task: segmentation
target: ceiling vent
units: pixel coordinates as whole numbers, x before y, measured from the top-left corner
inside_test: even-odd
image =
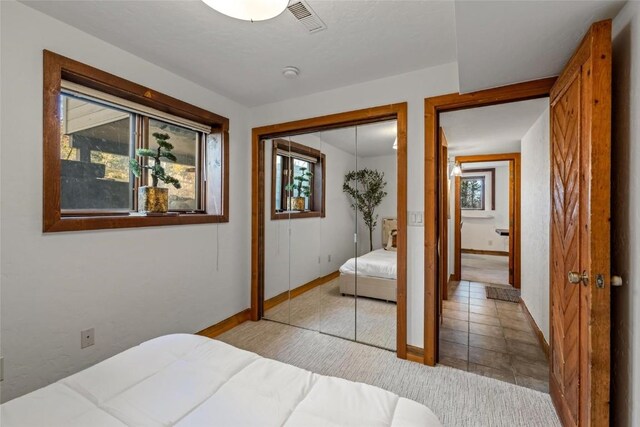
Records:
[[[288,6],[288,9],[291,13],[305,28],[310,33],[315,33],[326,29],[327,28],[323,21],[322,21],[305,1],[297,1]]]

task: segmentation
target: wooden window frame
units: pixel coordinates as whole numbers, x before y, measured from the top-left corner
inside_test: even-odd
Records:
[[[271,220],[281,220],[301,218],[325,217],[325,189],[326,167],[326,156],[320,151],[304,145],[291,141],[283,139],[273,139],[272,158],[271,193]],[[313,174],[312,183],[313,191],[310,203],[310,207],[309,211],[299,212],[280,212],[276,210],[276,200],[275,196],[276,190],[276,168],[277,150],[278,148],[292,152],[294,159],[296,153],[317,159],[317,163],[313,164]],[[284,189],[285,182],[282,180],[282,188]],[[284,190],[281,194],[284,196]]]
[[[468,169],[462,170],[462,175],[469,173],[483,173],[487,172],[490,173],[491,179],[491,209],[489,210],[495,211],[496,207],[495,200],[496,199],[495,194],[495,184],[496,168],[482,168],[480,169]],[[486,209],[486,199],[484,205]],[[485,194],[486,197],[486,191]],[[486,184],[486,179],[485,182]]]
[[[157,226],[229,222],[229,119],[90,66],[44,49],[43,54],[43,232],[55,232]],[[59,102],[62,79],[170,114],[210,126],[213,133],[220,135],[222,146],[222,185],[218,187],[203,185],[201,207],[206,210],[206,197],[214,194],[222,199],[221,214],[200,213],[182,213],[163,216],[134,216],[129,212],[121,214],[95,211],[84,211],[63,216],[60,198],[61,193],[60,126]]]

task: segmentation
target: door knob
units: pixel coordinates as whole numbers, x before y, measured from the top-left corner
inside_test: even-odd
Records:
[[[586,285],[588,282],[588,275],[585,270],[581,275],[580,273],[572,271],[568,273],[568,281],[573,284],[578,284],[582,282]]]

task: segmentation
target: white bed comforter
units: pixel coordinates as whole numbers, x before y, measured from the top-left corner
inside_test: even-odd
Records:
[[[396,280],[397,276],[397,252],[393,251],[388,251],[384,249],[378,249],[357,258],[357,274],[367,276],[387,279]],[[339,271],[344,274],[356,274],[356,258],[351,258],[346,263],[341,266]]]
[[[242,350],[219,341],[189,334],[175,334],[151,340],[60,381],[2,405],[0,423],[4,427],[111,427],[134,426],[321,426],[440,426],[437,417],[424,406],[373,386],[319,375]]]

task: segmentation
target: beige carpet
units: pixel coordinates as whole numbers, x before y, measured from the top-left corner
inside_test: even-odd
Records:
[[[336,376],[377,386],[426,405],[431,408],[445,426],[529,426],[552,427],[560,425],[549,395],[529,389],[462,371],[441,366],[434,368],[398,359],[392,352],[303,329],[263,320],[259,322],[246,322],[217,338],[223,341],[247,350],[324,375]]]
[[[505,256],[483,255],[462,253],[461,272],[462,280],[477,282],[508,285],[509,283],[509,257]]]
[[[325,333],[373,345],[392,350],[396,349],[396,335],[397,311],[395,303],[360,297],[356,299],[352,296],[342,296],[339,290],[339,281],[336,279],[326,284],[315,288],[289,301],[284,302],[266,311],[264,318]]]

